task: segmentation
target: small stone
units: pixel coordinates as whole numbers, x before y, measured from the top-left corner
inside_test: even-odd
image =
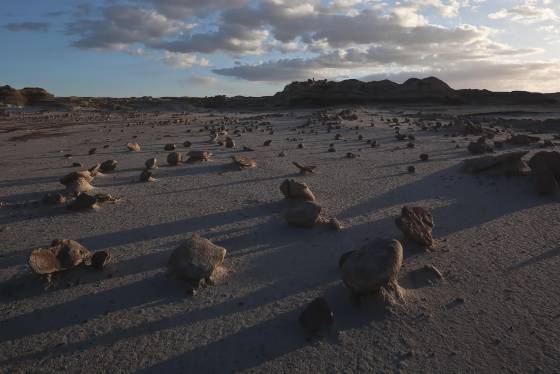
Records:
[[[272,142],[272,140],[266,140],[263,145],[266,146],[270,146]]]
[[[280,190],[286,198],[293,199],[299,199],[309,201],[314,201],[315,197],[313,193],[305,183],[298,182],[292,179],[285,179],[280,186]]]
[[[429,157],[429,155],[425,153],[424,153],[420,155],[420,160],[423,161],[428,161]]]
[[[81,167],[83,166],[82,163],[78,162],[75,162],[71,165],[74,167]]]
[[[411,165],[409,167],[408,165],[407,171],[410,173],[415,173],[416,171],[416,170],[415,166]]]
[[[157,159],[155,158],[151,158],[147,160],[146,159],[145,166],[148,169],[152,169],[157,168]]]
[[[164,145],[164,150],[167,151],[172,151],[176,149],[176,145],[171,143]]]
[[[93,254],[93,255],[91,259],[91,266],[97,270],[101,270],[110,262],[111,258],[111,254],[105,251],[98,251]]]
[[[37,274],[50,274],[65,270],[78,266],[91,256],[90,251],[76,241],[67,239],[57,239],[52,242],[50,248],[40,248],[33,250],[28,259],[28,263],[31,269]]]
[[[426,210],[420,207],[414,207],[404,206],[401,212],[401,216],[397,218],[395,222],[398,228],[403,232],[405,236],[421,245],[431,248],[433,246],[434,242],[432,235],[432,230],[434,226],[432,215]]]
[[[126,147],[129,151],[138,152],[142,149],[138,143],[128,143],[126,146]]]
[[[227,253],[226,249],[213,243],[207,239],[195,234],[191,238],[187,240],[174,250],[169,259],[167,267],[170,274],[182,279],[198,281],[211,277],[217,267],[221,265]]]
[[[88,152],[89,155],[92,155],[96,153],[97,149],[98,148],[91,148]]]
[[[118,162],[115,160],[107,160],[100,164],[99,170],[103,173],[111,172],[115,170],[117,166]]]
[[[188,148],[192,146],[192,143],[189,141],[185,141],[183,144],[184,147]]]
[[[334,315],[327,302],[322,296],[314,300],[309,304],[308,304],[299,317],[299,322],[306,331],[307,332],[313,334],[332,326],[335,320]]]
[[[153,176],[152,172],[150,170],[146,169],[144,170],[143,170],[140,176],[140,181],[143,182],[153,182],[156,180]]]

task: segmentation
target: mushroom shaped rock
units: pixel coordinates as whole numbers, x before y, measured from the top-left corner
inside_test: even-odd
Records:
[[[359,249],[345,253],[340,258],[339,265],[341,277],[345,285],[358,296],[364,296],[379,293],[382,288],[398,290],[397,280],[399,271],[402,265],[403,257],[403,248],[400,242],[394,239],[377,239],[368,243]]]
[[[61,240],[54,240],[49,248],[40,248],[33,250],[28,259],[28,263],[31,269],[37,274],[50,274],[69,269],[77,266],[81,264],[91,256],[91,252],[86,248],[74,240],[63,239]]]
[[[169,259],[167,266],[169,274],[185,280],[192,280],[196,281],[210,278],[216,269],[222,264],[227,253],[226,249],[213,243],[207,239],[195,234],[189,239],[184,242],[174,250]]]
[[[404,234],[408,238],[419,244],[430,248],[433,246],[434,242],[432,235],[432,229],[434,228],[433,217],[428,211],[420,207],[414,207],[404,206],[401,212],[401,216],[395,220],[397,226]]]
[[[183,158],[181,153],[177,152],[171,152],[173,153],[169,153],[167,157],[167,163],[171,166],[175,166],[179,165],[182,161]]]
[[[294,208],[289,209],[283,213],[283,217],[291,226],[310,228],[314,226],[319,220],[320,214],[322,209],[320,205],[314,202],[308,201],[304,201]]]
[[[315,201],[315,196],[309,188],[305,183],[298,182],[292,179],[286,179],[281,183],[280,188],[281,192],[283,193],[286,198],[295,199],[301,199],[309,201]]]

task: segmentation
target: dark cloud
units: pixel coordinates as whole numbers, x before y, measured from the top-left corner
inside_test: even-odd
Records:
[[[50,24],[46,22],[20,22],[18,23],[10,23],[4,26],[4,28],[10,31],[15,32],[33,31],[36,32],[49,32]]]

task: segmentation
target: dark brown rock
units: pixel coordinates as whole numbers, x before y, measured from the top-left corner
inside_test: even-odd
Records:
[[[408,238],[419,244],[430,248],[433,246],[434,242],[432,235],[432,229],[434,228],[433,217],[428,211],[420,207],[414,207],[404,206],[401,212],[401,216],[396,219],[396,225],[404,234]]]

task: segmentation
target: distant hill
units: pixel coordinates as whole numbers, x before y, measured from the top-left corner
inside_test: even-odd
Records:
[[[386,80],[380,81],[364,82],[357,80],[346,80],[338,82],[323,80],[310,80],[302,82],[294,82],[286,86],[284,90],[274,95],[274,99],[285,105],[324,105],[358,103],[429,103],[463,105],[474,104],[555,104],[559,102],[560,95],[523,92],[519,91],[509,92],[493,92],[485,90],[455,90],[439,79],[434,77],[429,77],[424,79],[412,78],[401,84]]]
[[[25,88],[18,90],[8,85],[0,86],[0,104],[18,106],[46,106],[55,104],[56,100],[55,96],[41,88]]]
[[[26,88],[18,90],[8,86],[0,86],[0,105],[51,107],[70,109],[77,108],[85,108],[105,110],[188,110],[193,107],[216,108],[234,107],[267,108],[294,106],[324,106],[354,104],[372,104],[379,103],[402,104],[481,105],[503,105],[560,104],[560,93],[546,94],[521,91],[505,92],[494,92],[486,90],[470,89],[455,90],[446,83],[434,76],[422,79],[412,78],[400,84],[387,80],[365,82],[354,79],[339,81],[316,80],[312,79],[306,81],[290,83],[281,91],[272,96],[256,97],[248,97],[240,96],[228,97],[221,95],[210,97],[163,97],[159,98],[147,97],[118,98],[96,97],[76,97],[56,98],[42,88]]]

